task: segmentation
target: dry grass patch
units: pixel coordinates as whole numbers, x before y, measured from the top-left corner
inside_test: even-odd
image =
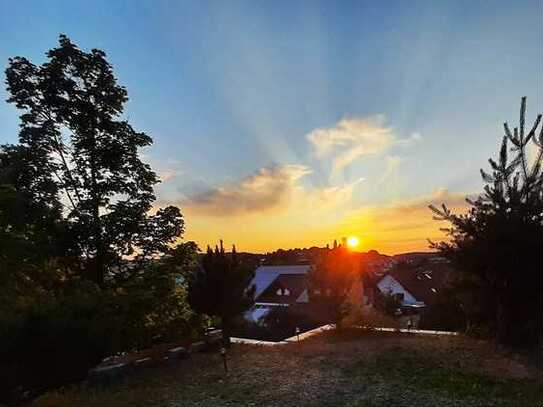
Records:
[[[107,390],[72,389],[47,395],[36,401],[36,406],[73,406],[92,407],[157,405],[162,406],[342,406],[432,406],[439,405],[462,406],[543,406],[543,373],[520,356],[504,354],[487,342],[460,337],[443,337],[371,332],[352,329],[326,332],[302,342],[270,348],[235,344],[229,353],[229,374],[223,374],[221,357],[216,353],[194,355],[191,360],[179,361],[176,366],[151,369],[137,377],[130,378],[123,384]]]

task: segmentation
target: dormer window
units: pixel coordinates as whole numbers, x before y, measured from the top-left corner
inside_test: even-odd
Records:
[[[285,288],[283,292],[283,295],[288,296],[290,295],[290,291],[289,290]]]
[[[276,293],[279,297],[280,296],[282,295],[282,291],[280,287],[279,289],[277,289]]]

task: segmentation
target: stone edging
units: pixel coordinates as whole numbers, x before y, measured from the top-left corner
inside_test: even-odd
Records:
[[[277,342],[258,340],[243,338],[231,337],[231,343],[254,345],[266,346],[270,346],[285,345],[291,343],[295,343],[301,341],[325,331],[336,328],[334,324],[328,324],[300,334],[285,339],[281,341]]]
[[[426,330],[410,329],[401,328],[403,329],[384,327],[357,326],[353,326],[353,328],[378,331],[383,332],[388,332],[405,333],[427,335],[442,335],[457,336],[461,333],[458,332],[450,331]]]

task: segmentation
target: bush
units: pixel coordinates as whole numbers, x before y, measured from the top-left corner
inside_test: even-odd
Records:
[[[466,329],[465,316],[463,309],[460,306],[458,302],[452,295],[448,295],[445,291],[442,295],[441,300],[436,303],[431,305],[428,309],[422,312],[419,327],[421,329],[425,329],[451,331],[462,331]]]
[[[32,297],[21,299],[11,310],[3,309],[0,315],[1,334],[0,339],[0,377],[2,401],[15,400],[24,392],[36,392],[82,379],[90,367],[99,363],[104,356],[115,350],[117,344],[120,343],[118,326],[114,318],[104,312],[107,300],[93,285],[82,285],[60,295],[45,293]]]
[[[382,327],[398,328],[400,324],[396,318],[382,311],[371,306],[364,306],[364,307],[352,309],[343,321],[343,326],[364,326],[373,328]]]
[[[287,307],[274,307],[257,322],[248,321],[244,319],[238,319],[233,329],[233,335],[253,339],[269,341],[280,341],[286,338],[294,336],[298,327],[302,333],[303,332],[316,328],[323,322],[314,318],[311,312],[307,307],[298,308],[294,305]]]
[[[89,281],[78,281],[67,283],[56,289],[34,289],[17,296],[13,295],[9,301],[4,294],[0,309],[0,402],[17,401],[25,393],[31,396],[45,390],[55,388],[84,379],[89,369],[101,362],[105,357],[148,347],[157,343],[197,337],[203,329],[203,320],[192,312],[186,303],[186,292],[183,285],[178,283],[170,271],[160,267],[147,269],[138,277],[126,282],[120,287],[100,288]]]

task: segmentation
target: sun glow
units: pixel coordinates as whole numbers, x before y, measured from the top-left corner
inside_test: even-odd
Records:
[[[359,244],[359,238],[355,236],[350,236],[349,238],[348,236],[347,243],[348,247],[353,248],[357,247]]]

